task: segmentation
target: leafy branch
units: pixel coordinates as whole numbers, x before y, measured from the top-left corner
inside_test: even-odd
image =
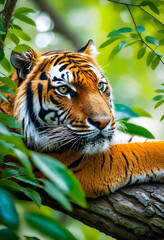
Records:
[[[157,54],[154,50],[154,49],[149,46],[143,39],[140,33],[137,28],[137,25],[134,18],[132,13],[128,4],[126,5],[131,17],[137,32],[140,39],[142,43],[146,45],[153,53],[154,51],[154,53],[157,57],[158,59],[159,57],[159,62],[160,60],[163,65],[164,63],[164,61],[162,61],[161,56],[162,55]],[[149,39],[148,37],[147,39]],[[158,46],[158,43],[157,44]]]
[[[162,55],[161,53],[155,51],[148,43],[155,44],[157,48],[160,44],[157,39],[151,36],[146,36],[145,38],[145,42],[141,34],[146,30],[143,26],[137,26],[136,22],[131,11],[130,6],[135,7],[137,7],[157,21],[163,26],[164,26],[164,24],[160,21],[154,16],[150,13],[145,10],[142,6],[148,6],[154,13],[159,14],[159,10],[155,4],[153,2],[149,1],[144,1],[139,4],[139,5],[131,3],[121,2],[119,2],[115,0],[107,0],[109,1],[118,4],[125,5],[127,8],[132,20],[135,27],[135,31],[136,31],[139,38],[138,40],[128,44],[127,45],[127,41],[124,41],[118,44],[118,46],[114,49],[113,50],[110,57],[112,57],[117,53],[123,49],[125,47],[140,41],[144,45],[151,50],[151,54],[148,54],[147,61],[147,66],[149,66],[152,60],[152,64],[151,66],[153,70],[158,66],[159,62],[163,63],[164,65],[164,61],[161,59]],[[133,31],[134,30],[128,30],[131,28],[122,28],[118,30],[114,30],[118,33],[117,34],[111,35],[111,33],[107,36],[110,37],[118,36],[118,38],[114,40],[109,40],[104,43],[100,46],[100,48],[104,47],[110,44],[121,37],[121,36],[120,34],[125,33],[129,33]],[[138,59],[142,58],[145,54],[146,53],[146,49],[145,48],[141,48],[138,53],[137,57]],[[132,39],[133,38],[137,38],[135,34],[131,34]],[[123,37],[127,37],[123,35],[122,36]],[[121,30],[124,29],[124,31]],[[156,57],[155,59],[153,58]]]

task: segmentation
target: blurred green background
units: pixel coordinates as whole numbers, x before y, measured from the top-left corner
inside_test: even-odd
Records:
[[[112,50],[118,43],[117,41],[106,47],[99,49],[100,45],[107,40],[107,35],[112,31],[124,27],[132,27],[134,30],[134,26],[126,6],[113,3],[106,0],[62,0],[58,1],[50,0],[22,0],[17,2],[17,8],[22,7],[29,7],[34,9],[37,13],[30,13],[28,16],[32,18],[36,23],[36,28],[17,19],[13,20],[16,24],[21,26],[24,31],[32,38],[28,43],[37,53],[53,49],[71,50],[75,51],[86,45],[89,39],[93,39],[97,47],[99,54],[97,59],[109,81],[112,86],[115,103],[119,103],[127,105],[130,107],[141,107],[151,114],[153,118],[143,118],[131,119],[130,121],[138,124],[146,128],[153,133],[156,138],[160,139],[164,138],[164,123],[159,121],[160,117],[164,112],[164,105],[154,110],[155,103],[151,100],[156,94],[153,92],[160,87],[160,84],[164,83],[164,66],[161,62],[155,71],[146,66],[146,56],[137,61],[137,53],[140,48],[140,43],[125,48],[110,61],[109,56]],[[107,240],[112,239],[103,234],[80,223],[62,214],[53,211],[43,206],[40,210],[49,215],[55,214],[76,237],[79,240]],[[133,7],[131,9],[138,25],[143,25],[147,31],[147,35],[155,36],[158,40],[163,37],[164,33],[156,33],[162,27],[149,16],[137,8]],[[160,11],[160,15],[155,16],[162,21],[164,20],[164,1],[156,1],[161,3],[159,7]],[[6,49],[8,58],[14,46],[11,45],[11,41],[7,40]],[[29,236],[28,227],[22,223],[22,227],[19,231]],[[26,202],[24,205],[25,209],[30,208],[37,211],[34,205]],[[164,44],[158,47],[159,53],[164,53]],[[22,208],[18,202],[18,210],[21,215]],[[137,4],[142,1],[132,0],[130,1]],[[152,13],[150,9],[146,8],[147,11]],[[21,40],[21,43],[27,43],[26,41]],[[40,240],[46,238],[39,236]],[[31,233],[33,237],[36,233]]]

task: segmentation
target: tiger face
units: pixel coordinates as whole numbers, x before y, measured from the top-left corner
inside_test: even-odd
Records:
[[[71,149],[75,149],[82,153],[93,154],[107,150],[114,132],[115,128],[114,110],[113,105],[111,88],[108,81],[103,74],[95,59],[96,49],[92,40],[90,40],[87,45],[78,52],[56,51],[49,51],[38,55],[32,49],[26,52],[20,53],[12,53],[11,60],[12,64],[16,68],[19,80],[19,85],[14,105],[14,115],[18,120],[22,127],[22,133],[28,147],[39,151],[48,152],[63,152]]]

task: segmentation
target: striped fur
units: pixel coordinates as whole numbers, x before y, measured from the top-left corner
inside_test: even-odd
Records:
[[[111,86],[101,70],[95,59],[96,51],[93,41],[89,41],[87,45],[78,52],[58,51],[50,51],[39,54],[32,50],[22,53],[13,53],[11,57],[11,62],[18,72],[11,76],[18,86],[16,97],[7,94],[6,97],[10,98],[10,104],[1,101],[1,111],[5,112],[12,116],[16,117],[21,125],[26,145],[30,148],[41,152],[45,152],[64,163],[70,169],[74,172],[81,183],[88,197],[97,197],[114,191],[119,188],[128,184],[133,184],[137,182],[142,182],[162,180],[164,176],[164,141],[146,142],[147,139],[129,135],[119,132],[116,127]]]

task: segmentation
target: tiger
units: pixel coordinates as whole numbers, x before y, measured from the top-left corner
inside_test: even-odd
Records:
[[[26,51],[21,53],[12,52],[11,57],[11,62],[16,70],[11,76],[17,86],[16,95],[8,94],[5,95],[8,99],[10,103],[0,100],[0,111],[16,118],[21,127],[21,133],[24,137],[24,141],[27,147],[36,151],[44,153],[60,161],[68,167],[75,175],[81,184],[87,197],[94,198],[109,194],[125,186],[139,183],[155,181],[163,181],[164,177],[164,141],[150,141],[144,137],[133,136],[119,131],[117,126],[111,86],[108,80],[104,75],[96,60],[97,50],[93,40],[89,40],[87,44],[77,52],[72,51],[56,50],[48,51],[38,54],[32,49]]]

